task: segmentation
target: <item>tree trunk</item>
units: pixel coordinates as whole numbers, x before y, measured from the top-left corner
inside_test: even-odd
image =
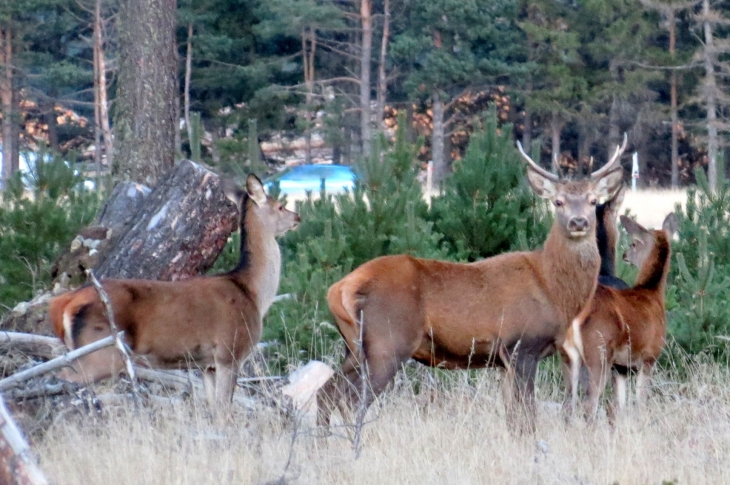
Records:
[[[305,138],[305,163],[310,164],[312,160],[312,139],[313,117],[312,108],[313,110],[314,88],[314,78],[315,72],[314,67],[314,63],[316,48],[316,32],[310,28],[305,28],[302,33],[302,51],[304,75],[305,85],[307,90],[305,97],[305,121],[306,125],[304,134]]]
[[[177,118],[176,100],[178,96],[177,74],[178,60],[175,35],[176,19],[176,0],[122,0],[119,7],[118,20],[119,64],[118,85],[115,114],[116,154],[113,172],[119,179],[137,181],[154,187],[159,177],[174,165]]]
[[[670,110],[671,132],[671,187],[676,189],[679,185],[679,167],[678,144],[678,118],[677,95],[677,78],[676,71],[673,70],[670,75]],[[676,53],[676,36],[675,11],[670,8],[667,17],[669,32],[669,51],[673,61]]]
[[[95,4],[94,23],[94,41],[93,46],[94,56],[95,104],[95,112],[98,113],[97,125],[100,132],[100,136],[103,140],[107,167],[111,168],[113,165],[113,139],[109,119],[109,113],[107,91],[106,68],[104,44],[104,22],[102,16],[102,0],[96,0]],[[97,170],[97,175],[100,176],[102,158],[100,155]]]
[[[384,116],[387,94],[387,80],[386,73],[387,51],[390,27],[390,0],[385,0],[383,9],[384,13],[383,30],[381,43],[380,58],[378,73],[377,100],[377,108],[376,118],[380,129],[384,129]]]
[[[551,118],[551,124],[550,122],[552,141],[551,166],[554,166],[559,161],[560,153],[560,142],[562,126],[563,123],[557,111],[554,111]]]
[[[59,145],[57,125],[57,120],[55,110],[55,104],[54,100],[56,99],[58,93],[52,88],[50,95],[51,99],[47,99],[42,102],[41,107],[43,118],[48,128],[48,144],[51,149],[58,151],[59,149]]]
[[[619,115],[619,103],[620,101],[618,95],[614,93],[612,96],[612,101],[609,114],[609,130],[608,137],[607,156],[606,160],[609,160],[615,150],[615,148],[620,142]],[[618,82],[618,62],[612,59],[609,63],[609,71],[612,81]]]
[[[524,126],[522,139],[522,143],[524,148],[529,155],[531,151],[531,145],[532,137],[531,139],[532,125],[532,111],[529,105],[529,98],[532,93],[532,81],[530,80],[527,84],[525,92],[525,105],[524,110],[525,114],[524,119]]]
[[[15,163],[15,147],[17,143],[17,137],[13,136],[15,131],[13,125],[15,115],[13,101],[13,73],[12,64],[13,60],[12,53],[12,33],[10,25],[10,20],[8,24],[0,28],[0,55],[2,59],[2,71],[0,74],[0,99],[2,114],[2,146],[3,156],[2,177],[3,181],[8,180],[19,167]]]
[[[362,152],[363,156],[368,157],[371,152],[372,135],[371,130],[371,60],[372,52],[372,31],[371,0],[361,0],[360,4],[362,28],[362,35],[360,67],[360,98],[361,120],[361,134]]]
[[[444,150],[444,138],[445,134],[444,123],[444,105],[441,99],[439,91],[435,91],[432,96],[433,106],[433,117],[432,146],[432,158],[434,170],[434,174],[433,178],[434,186],[438,187],[446,176],[447,172]]]
[[[185,71],[184,92],[184,117],[189,143],[193,144],[193,138],[192,127],[190,123],[190,88],[192,64],[192,48],[193,26],[192,22],[188,24]]]
[[[703,56],[706,77],[703,88],[703,93],[706,104],[708,139],[708,181],[711,189],[715,190],[717,186],[717,167],[718,139],[717,116],[717,100],[718,92],[714,62],[714,43],[712,27],[710,20],[710,9],[709,0],[703,0],[703,22],[704,38],[705,42]]]
[[[228,237],[236,227],[236,210],[234,205],[226,199],[220,187],[220,180],[215,174],[189,161],[181,161],[146,198],[131,228],[123,235],[111,254],[98,265],[96,272],[99,277],[136,278],[163,280],[181,280],[200,275],[210,268],[226,243]]]

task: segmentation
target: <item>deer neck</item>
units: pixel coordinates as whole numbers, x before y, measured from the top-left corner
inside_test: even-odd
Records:
[[[641,267],[635,284],[635,288],[658,289],[663,298],[669,267],[671,254],[671,249],[670,244],[665,234],[661,231],[655,231],[655,242],[651,252],[644,263]]]
[[[563,314],[567,322],[578,314],[593,296],[600,267],[600,256],[596,245],[595,232],[575,241],[564,237],[558,227],[554,225],[545,243],[542,258],[543,275],[552,300]]]
[[[281,268],[281,255],[279,246],[275,239],[274,234],[250,208],[249,213],[241,227],[241,251],[239,265],[230,275],[241,285],[247,288],[255,299],[261,318],[266,314],[276,295],[279,283]]]

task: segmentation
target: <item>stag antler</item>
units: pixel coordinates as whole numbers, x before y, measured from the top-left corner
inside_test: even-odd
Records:
[[[532,170],[533,170],[544,177],[554,182],[560,181],[560,177],[542,168],[529,157],[524,150],[519,140],[516,143],[519,151],[524,160],[526,160]]]
[[[591,178],[595,179],[600,177],[609,171],[613,170],[615,164],[620,158],[626,148],[627,144],[627,135],[628,134],[624,133],[623,142],[621,146],[617,146],[616,150],[610,160],[602,167],[596,171],[591,174]]]

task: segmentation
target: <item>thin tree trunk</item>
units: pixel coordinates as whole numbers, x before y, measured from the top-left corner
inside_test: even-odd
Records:
[[[94,60],[96,97],[98,96],[98,122],[103,140],[106,157],[107,166],[111,168],[113,163],[113,139],[110,124],[107,91],[106,68],[104,44],[104,24],[102,16],[102,0],[96,0],[95,9],[94,32]],[[101,170],[101,156],[97,169]]]
[[[432,155],[434,171],[434,185],[438,187],[445,177],[447,170],[444,151],[444,105],[438,90],[432,94],[433,108]]]
[[[522,142],[524,148],[527,152],[529,154],[531,150],[531,146],[532,116],[532,111],[529,105],[529,97],[531,96],[532,92],[533,85],[531,80],[526,84],[525,101],[525,105],[524,109],[525,113],[524,122],[524,127],[523,131]]]
[[[362,27],[362,38],[360,66],[360,97],[361,119],[361,134],[362,152],[365,157],[369,156],[371,152],[371,88],[371,67],[372,45],[372,29],[371,0],[361,0],[360,8]]]
[[[314,95],[314,63],[316,48],[316,32],[310,28],[305,28],[302,33],[302,48],[304,75],[306,88],[305,103],[305,119],[306,123],[305,132],[305,163],[310,164],[312,160],[312,130],[313,118],[312,107]]]
[[[383,129],[384,115],[387,93],[386,63],[387,61],[387,50],[389,38],[390,24],[390,0],[385,0],[383,9],[384,13],[383,30],[381,43],[380,58],[378,73],[377,100],[377,109],[376,118],[381,129]]]
[[[620,133],[619,126],[619,99],[618,95],[614,93],[612,96],[612,101],[609,113],[609,130],[608,137],[607,156],[606,160],[609,160],[613,153],[617,144],[619,144]],[[612,81],[618,82],[618,63],[612,59],[609,63],[609,71]]]
[[[193,130],[190,121],[190,88],[192,64],[192,48],[193,26],[192,22],[188,24],[185,71],[184,90],[184,117],[189,143],[193,143]]]
[[[705,42],[704,53],[704,65],[706,73],[704,88],[704,96],[706,104],[707,116],[708,144],[707,148],[708,152],[708,181],[711,189],[715,190],[717,186],[717,166],[718,140],[717,117],[717,85],[714,62],[714,43],[712,27],[710,20],[710,7],[709,0],[703,0],[703,25]]]
[[[2,73],[0,73],[0,100],[2,112],[2,146],[3,156],[2,177],[4,181],[8,180],[18,168],[13,164],[14,158],[14,146],[17,141],[14,137],[13,122],[14,113],[13,104],[12,35],[10,24],[0,28],[0,54],[2,57]]]
[[[677,95],[677,80],[676,71],[672,71],[670,75],[670,110],[671,132],[671,184],[672,188],[677,188],[679,184],[679,171],[678,166],[679,162],[678,149],[678,118]],[[675,12],[671,7],[668,11],[669,45],[669,51],[673,61],[676,53],[676,35]]]
[[[176,21],[176,0],[122,0],[118,9],[117,26],[119,46],[119,71],[117,95],[115,103],[115,143],[117,151],[113,168],[113,173],[123,180],[131,180],[153,186],[157,183],[158,178],[174,165],[176,146],[179,93],[177,80],[178,66],[177,46],[175,37]]]
[[[555,165],[557,160],[559,162],[560,152],[560,142],[562,126],[562,121],[557,111],[552,112],[551,124],[550,122],[552,141],[551,166]]]

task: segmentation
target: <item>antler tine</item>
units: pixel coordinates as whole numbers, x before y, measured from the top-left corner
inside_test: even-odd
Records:
[[[605,165],[596,171],[591,174],[591,178],[596,178],[601,176],[615,168],[614,166],[617,160],[619,160],[621,155],[626,148],[627,144],[627,135],[628,134],[624,133],[623,142],[621,146],[617,146],[613,156],[611,158]]]
[[[520,141],[516,142],[519,151],[524,160],[528,163],[529,167],[536,172],[546,178],[554,182],[558,182],[560,180],[559,176],[548,171],[542,168],[533,161],[524,151]]]

